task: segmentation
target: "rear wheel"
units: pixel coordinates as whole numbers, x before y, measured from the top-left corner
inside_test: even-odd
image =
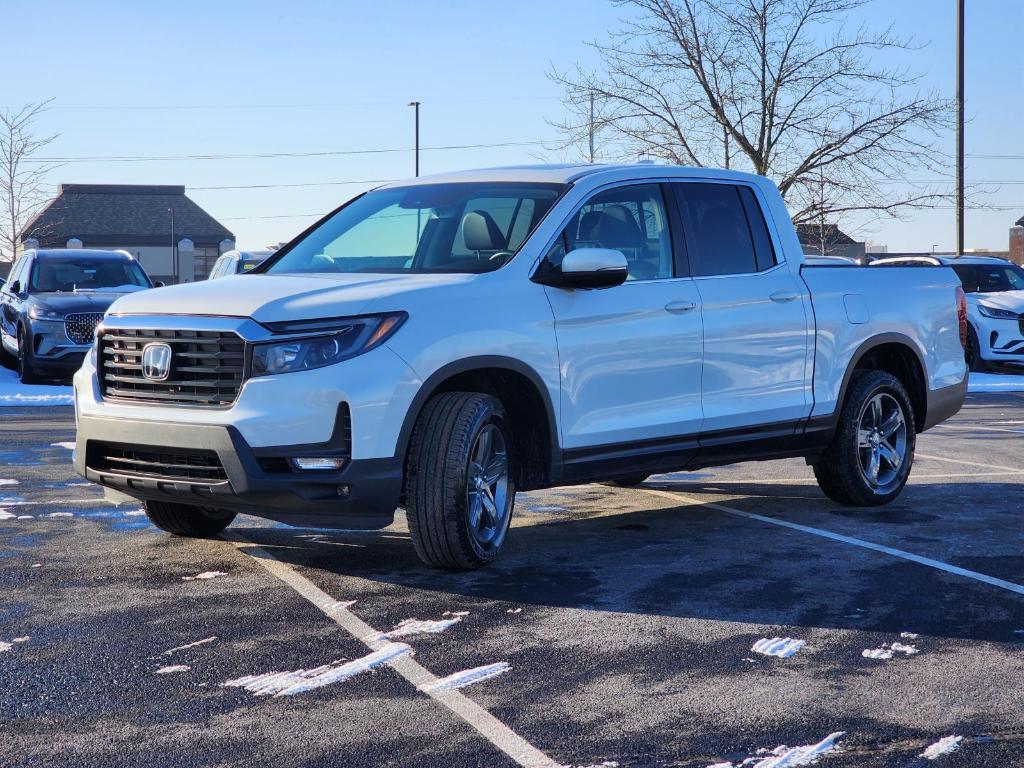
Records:
[[[417,553],[424,562],[435,567],[453,569],[468,569],[481,566],[496,558],[505,540],[514,506],[515,485],[510,465],[512,438],[502,405],[496,398],[478,393],[448,392],[435,396],[424,407],[418,418],[411,440],[406,470],[405,501],[410,532]]]
[[[33,384],[38,382],[39,378],[32,365],[31,351],[29,347],[29,343],[23,328],[19,328],[17,335],[18,342],[17,371],[19,379],[23,384]]]
[[[644,474],[638,474],[631,476],[617,478],[610,481],[607,484],[619,487],[633,487],[645,482],[650,475]]]
[[[880,371],[869,371],[855,379],[843,404],[838,425],[832,440],[814,467],[815,476],[822,491],[835,502],[851,506],[878,506],[888,503],[899,495],[907,481],[913,462],[916,434],[912,404],[902,383],[891,374]]]
[[[235,517],[236,513],[214,508],[193,506],[163,501],[145,501],[144,508],[146,515],[155,526],[169,533],[179,536],[202,538],[215,536],[229,526]]]

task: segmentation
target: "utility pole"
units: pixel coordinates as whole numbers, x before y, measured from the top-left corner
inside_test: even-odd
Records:
[[[413,101],[408,104],[408,106],[414,107],[415,113],[415,175],[417,178],[420,174],[420,163],[419,159],[420,151],[420,101]]]
[[[957,143],[956,196],[957,240],[956,253],[958,257],[963,254],[965,246],[964,237],[964,210],[965,206],[964,151],[965,108],[964,83],[964,54],[965,0],[957,0],[957,92],[956,96],[957,104]]]
[[[175,284],[180,282],[177,248],[175,241],[174,210],[173,206],[168,208],[170,215],[170,228],[171,244],[172,266]]]
[[[595,96],[592,90],[589,93],[589,114],[588,125],[589,147],[589,157],[588,162],[592,165],[595,161]]]

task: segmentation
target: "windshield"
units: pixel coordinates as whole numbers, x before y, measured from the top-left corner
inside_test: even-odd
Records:
[[[135,261],[93,260],[62,260],[40,260],[33,267],[29,287],[29,293],[104,291],[127,292],[148,288],[150,284],[144,272]]]
[[[501,183],[451,183],[380,189],[364,194],[334,214],[282,256],[258,271],[271,273],[438,272],[480,273],[495,270],[510,260],[565,187],[558,185]]]
[[[983,293],[1002,292],[1014,290],[1024,290],[1024,270],[1014,265],[951,265],[961,281],[966,293]]]

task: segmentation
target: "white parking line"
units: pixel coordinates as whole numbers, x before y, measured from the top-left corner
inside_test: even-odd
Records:
[[[984,463],[973,462],[960,459],[955,459],[916,452],[914,457],[970,466],[991,469],[1000,470],[1009,474],[1024,474],[1024,470],[1017,468],[1012,468],[1000,465],[996,465]]]
[[[440,680],[407,654],[387,663],[415,687],[458,716],[523,768],[561,768],[559,764],[516,733],[485,709],[468,698],[459,690],[428,690]],[[378,639],[380,632],[367,624],[308,579],[261,547],[233,531],[226,531],[220,535],[232,543],[243,553],[252,557],[270,573],[320,610],[354,637],[375,652],[389,642]]]
[[[889,555],[942,571],[974,580],[1024,596],[1024,585],[1018,584],[898,549],[851,537],[825,530],[741,510],[677,493],[652,489],[637,489],[647,493],[678,501],[682,500],[689,504],[703,506],[737,516],[806,533]]]

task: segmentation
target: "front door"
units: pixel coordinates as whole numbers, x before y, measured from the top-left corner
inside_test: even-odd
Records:
[[[629,279],[618,287],[594,290],[545,288],[554,314],[561,373],[561,437],[567,474],[587,474],[583,465],[621,460],[625,463],[670,452],[679,467],[694,448],[702,419],[700,397],[702,332],[698,291],[692,278],[678,276],[662,186],[656,183],[613,187],[595,194],[578,210],[547,258],[556,267],[567,250],[585,246],[621,250],[629,266]]]

